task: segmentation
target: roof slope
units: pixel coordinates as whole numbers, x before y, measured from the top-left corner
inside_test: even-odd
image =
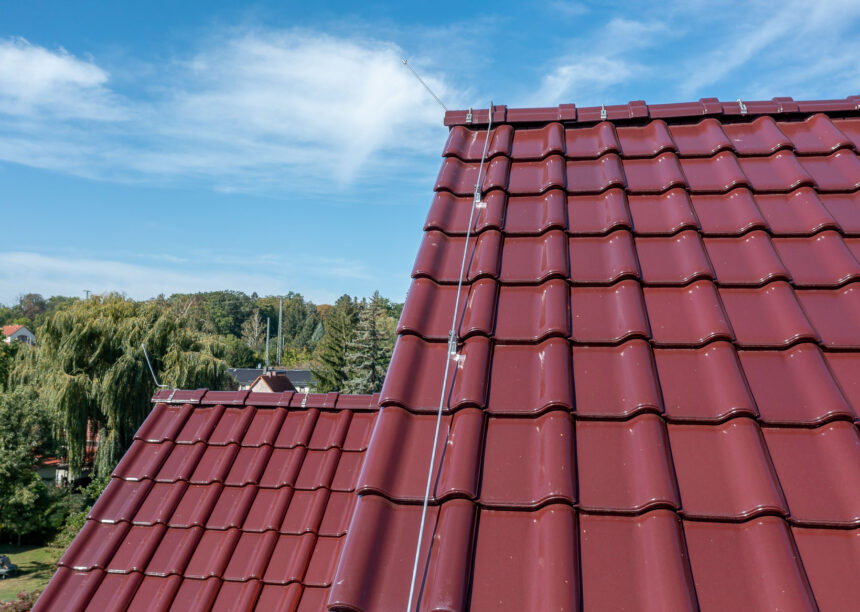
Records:
[[[478,210],[468,246],[465,237],[486,127],[487,111],[448,113],[446,123],[452,126],[386,382],[378,401],[382,411],[338,416],[339,396],[315,423],[351,419],[345,439],[301,446],[303,453],[355,455],[347,486],[319,476],[319,462],[291,464],[273,435],[251,434],[257,415],[285,409],[260,407],[261,397],[207,394],[199,408],[162,406],[148,420],[83,532],[72,546],[40,604],[43,608],[112,596],[104,608],[141,598],[157,607],[206,603],[269,606],[280,592],[288,609],[405,610],[463,248],[469,248],[458,326],[459,342],[443,418],[419,574],[420,610],[732,609],[843,610],[860,600],[860,451],[860,159],[860,98],[841,101],[720,103],[710,100],[684,105],[606,107],[606,122],[598,109],[496,109],[482,191],[486,205]],[[325,505],[311,494],[348,496],[351,516],[336,529],[247,526],[257,494],[272,495],[267,469],[299,477],[275,481],[293,500],[274,509],[317,516]],[[314,553],[275,548],[275,539],[318,535]],[[147,529],[174,535],[176,544],[137,546],[131,533]],[[374,426],[361,445],[345,446],[359,414]],[[306,405],[287,408],[279,430],[308,412]],[[181,433],[198,419],[209,423],[199,438]],[[324,555],[326,572],[311,571],[317,554]],[[228,398],[251,409],[216,408]],[[179,415],[170,427],[160,423],[170,411]],[[122,552],[150,551],[142,562]]]

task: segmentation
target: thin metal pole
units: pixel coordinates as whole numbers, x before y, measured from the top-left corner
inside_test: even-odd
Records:
[[[282,330],[283,306],[283,300],[282,297],[279,301],[278,333],[277,360],[277,364],[282,366],[283,345]]]
[[[459,305],[472,226],[476,207],[481,198],[482,172],[488,149],[492,119],[493,104],[491,100],[489,111],[487,132],[472,203],[464,248],[452,322],[452,326],[449,332],[448,353],[444,373],[440,401],[438,409],[430,463],[422,509],[421,518],[411,580],[407,612],[412,611],[412,603],[414,598],[421,544],[425,527],[426,516],[435,461],[442,414],[445,398],[450,364],[456,355],[457,347],[457,334],[456,330],[459,311]]]
[[[403,58],[402,62],[412,73],[416,78],[425,88],[443,109],[447,112],[448,110],[444,104],[439,98],[417,73],[408,63],[407,59]]]
[[[270,332],[270,317],[267,317],[266,339],[265,358],[265,367],[268,371],[269,363],[269,354]]]

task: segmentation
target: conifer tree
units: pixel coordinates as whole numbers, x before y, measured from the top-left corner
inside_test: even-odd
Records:
[[[319,392],[343,391],[346,380],[346,371],[348,346],[354,335],[358,307],[355,301],[347,295],[342,295],[327,313],[323,322],[324,328],[324,333],[318,347],[318,366],[312,369],[312,374],[315,381],[315,390]]]
[[[344,387],[344,393],[374,393],[380,390],[390,357],[388,349],[383,344],[383,339],[378,325],[380,317],[384,315],[381,306],[382,298],[377,290],[368,302],[362,301],[355,336],[348,344],[346,370],[346,383]]]

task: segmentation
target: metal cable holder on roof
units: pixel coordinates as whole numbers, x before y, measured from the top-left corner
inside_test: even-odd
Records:
[[[407,612],[412,611],[412,603],[414,598],[421,544],[426,520],[426,516],[434,466],[436,458],[436,451],[446,393],[447,383],[451,361],[461,358],[457,353],[458,341],[456,329],[460,298],[465,271],[471,233],[475,210],[481,204],[483,167],[487,156],[492,123],[493,101],[489,105],[487,131],[473,197],[457,288],[456,298],[451,327],[448,338],[448,354],[446,360],[438,409],[430,463],[422,509],[421,517],[407,607]]]

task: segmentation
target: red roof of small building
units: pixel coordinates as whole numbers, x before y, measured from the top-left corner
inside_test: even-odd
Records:
[[[7,337],[11,337],[16,332],[23,328],[23,325],[7,325],[2,327],[2,335]]]
[[[771,609],[850,610],[860,599],[860,311],[860,97],[839,101],[718,103],[649,106],[638,102],[602,109],[494,109],[483,198],[466,245],[467,226],[489,112],[448,112],[451,129],[386,381],[379,397],[160,391],[154,409],[39,603],[42,609],[186,607],[372,611],[405,610],[432,446],[439,448],[418,570],[420,610]],[[458,353],[451,369],[439,439],[433,437],[464,246],[468,257],[458,324]]]

